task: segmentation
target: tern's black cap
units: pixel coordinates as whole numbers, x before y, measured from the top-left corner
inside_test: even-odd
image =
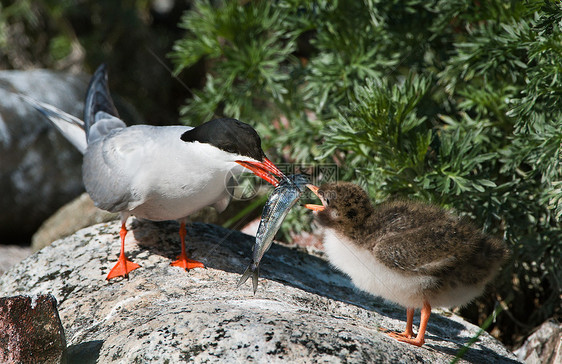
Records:
[[[210,144],[224,151],[250,157],[258,161],[263,161],[265,155],[261,147],[261,140],[254,128],[247,124],[235,119],[229,118],[222,118],[209,121],[186,132],[181,136],[181,140],[188,142],[192,142],[196,141]]]

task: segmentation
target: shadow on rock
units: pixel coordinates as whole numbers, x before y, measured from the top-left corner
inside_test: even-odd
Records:
[[[66,351],[67,364],[93,364],[97,362],[104,341],[100,340],[95,340],[69,346]]]
[[[468,349],[464,355],[462,355],[462,359],[467,362],[476,364],[485,363],[492,363],[513,364],[520,363],[519,361],[501,356],[497,353],[487,348],[476,343]],[[439,345],[429,344],[426,346],[442,353],[445,353],[454,356],[458,355],[459,351],[451,348]]]

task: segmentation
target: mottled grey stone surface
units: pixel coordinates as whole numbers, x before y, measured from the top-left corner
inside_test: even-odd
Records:
[[[521,347],[517,350],[515,352],[518,358],[528,364],[558,364],[562,363],[562,324],[553,319],[545,322],[531,335],[527,339]]]
[[[18,263],[30,255],[32,252],[30,247],[15,245],[0,245],[0,276],[6,271],[10,269],[14,265]]]
[[[49,245],[54,241],[72,234],[80,229],[99,223],[106,222],[117,219],[119,215],[116,213],[111,213],[97,208],[92,200],[86,192],[85,192],[55,212],[52,216],[45,220],[35,234],[32,236],[31,247],[33,251],[37,251]]]
[[[183,362],[274,363],[279,362],[314,363],[318,362],[383,363],[449,363],[464,344],[477,333],[478,328],[449,313],[435,310],[429,322],[425,345],[420,348],[398,342],[381,333],[379,327],[400,330],[405,328],[405,310],[385,303],[381,300],[357,291],[348,279],[335,271],[323,259],[275,243],[261,262],[259,289],[254,297],[249,283],[235,290],[237,281],[249,262],[254,238],[247,235],[208,224],[194,224],[188,231],[188,251],[191,257],[205,263],[208,268],[186,272],[169,264],[180,251],[177,222],[157,223],[134,221],[134,231],[128,235],[126,247],[129,257],[142,267],[131,273],[129,279],[120,278],[107,282],[104,278],[117,259],[119,223],[100,224],[80,231],[43,249],[19,264],[0,278],[0,296],[23,294],[52,293],[57,299],[62,322],[66,332],[69,360],[107,362]],[[516,357],[489,335],[483,334],[460,362],[481,363],[516,363]],[[414,325],[419,324],[419,314],[415,315]]]

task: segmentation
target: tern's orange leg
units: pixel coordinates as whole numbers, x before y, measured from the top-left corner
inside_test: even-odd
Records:
[[[205,268],[204,264],[198,261],[190,259],[187,256],[185,248],[185,240],[187,232],[186,231],[185,222],[181,222],[179,231],[181,243],[181,252],[179,256],[178,254],[177,260],[171,263],[172,266],[177,266],[189,270],[195,268]]]
[[[111,270],[106,278],[108,280],[116,277],[123,276],[127,277],[129,272],[140,267],[140,265],[134,263],[128,259],[125,255],[125,251],[124,247],[125,243],[125,237],[127,233],[127,230],[125,226],[125,222],[123,222],[121,228],[120,232],[121,242],[121,248],[120,255],[118,261],[115,265]]]
[[[427,325],[431,312],[431,308],[430,304],[425,300],[423,307],[421,310],[421,314],[420,325],[418,333],[416,337],[412,339],[413,332],[411,329],[411,323],[413,319],[413,309],[408,309],[407,314],[407,327],[405,332],[400,334],[396,333],[386,333],[399,341],[422,347],[421,346],[425,343],[424,338]],[[412,319],[410,322],[410,314]],[[410,332],[409,336],[408,338],[408,332]]]

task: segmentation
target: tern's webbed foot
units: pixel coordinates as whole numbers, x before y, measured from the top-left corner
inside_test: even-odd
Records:
[[[180,254],[175,261],[170,264],[173,266],[177,266],[185,269],[188,270],[195,268],[205,268],[204,264],[198,261],[194,260],[188,258],[186,254]]]
[[[130,272],[140,267],[141,266],[131,261],[124,255],[120,255],[118,261],[115,265],[111,270],[106,278],[108,280],[115,278],[120,276],[127,277]]]

